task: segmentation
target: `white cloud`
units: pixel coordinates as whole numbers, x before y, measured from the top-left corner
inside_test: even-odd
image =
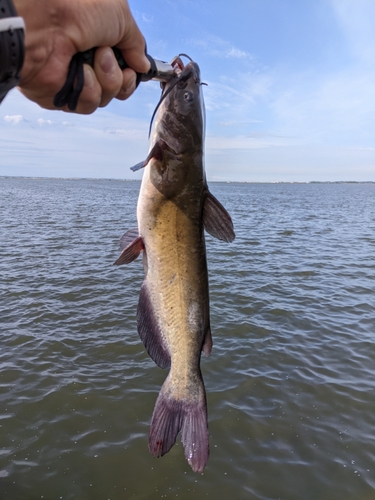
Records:
[[[13,124],[11,125],[16,125],[22,121],[23,119],[22,115],[7,115],[5,116],[4,117],[4,121]]]
[[[248,125],[254,123],[261,123],[261,120],[238,120],[232,119],[234,120],[222,121],[218,122],[219,124],[220,125],[226,127],[231,127],[241,125]]]
[[[291,143],[291,139],[287,137],[280,137],[269,134],[255,134],[257,133],[245,136],[236,136],[232,137],[224,136],[207,136],[206,141],[206,147],[208,151],[237,150],[251,150],[261,148],[267,148],[277,146],[284,146]]]
[[[38,121],[37,122],[39,126],[48,125],[50,126],[54,123],[49,119],[45,120],[41,118],[40,118],[36,120]]]
[[[225,55],[226,58],[233,58],[240,59],[249,57],[249,54],[246,52],[242,50],[235,47],[231,47],[226,50],[224,55]]]
[[[374,87],[375,73],[374,69],[362,68],[355,63],[338,72],[315,75],[311,72],[304,74],[294,74],[292,79],[287,78],[273,93],[269,108],[273,114],[274,126],[279,134],[299,136],[304,143],[356,145],[360,147],[368,147],[373,145],[373,124],[375,113],[375,100]]]
[[[150,24],[154,22],[154,17],[149,15],[144,12],[139,11],[135,9],[131,11],[132,12],[135,19],[138,24],[144,23],[146,24]]]
[[[196,38],[189,40],[189,43],[203,51],[207,55],[214,57],[232,59],[253,60],[254,58],[251,54],[245,51],[234,46],[232,43],[217,36],[207,34],[205,38],[198,39]]]
[[[159,40],[153,43],[153,47],[152,48],[156,58],[160,57],[159,54],[164,54],[168,46],[168,42],[166,40],[160,39]]]
[[[19,94],[15,93],[11,101],[5,102],[5,108],[23,109],[24,122],[21,132],[5,122],[0,122],[0,175],[28,175],[59,177],[101,177],[138,179],[141,175],[130,171],[130,167],[146,157],[149,143],[147,137],[148,121],[128,117],[111,112],[107,109],[101,109],[92,115],[84,116],[42,110]],[[8,110],[4,109],[8,116],[12,116]]]
[[[152,21],[153,23],[154,18],[152,16],[148,16],[144,13],[142,13],[141,16],[143,22],[147,24],[151,23]]]

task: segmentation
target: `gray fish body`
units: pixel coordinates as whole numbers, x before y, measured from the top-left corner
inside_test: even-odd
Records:
[[[142,249],[145,272],[137,313],[138,331],[150,355],[158,365],[164,368],[170,367],[170,371],[157,399],[150,428],[149,447],[153,456],[161,456],[170,450],[180,430],[186,458],[194,471],[202,471],[207,462],[209,451],[206,400],[205,391],[200,369],[201,351],[209,355],[212,345],[209,315],[209,296],[204,227],[218,238],[231,241],[234,237],[231,219],[219,202],[209,193],[205,177],[203,161],[204,133],[204,109],[199,68],[196,63],[190,62],[182,71],[177,81],[170,81],[164,88],[164,97],[158,109],[151,144],[150,152],[146,162],[137,208],[139,236],[129,245],[126,238],[123,244],[124,251],[116,263],[120,264],[131,261]]]

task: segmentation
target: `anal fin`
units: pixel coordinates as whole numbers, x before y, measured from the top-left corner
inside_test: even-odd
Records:
[[[164,341],[158,324],[156,320],[149,294],[146,281],[144,281],[141,288],[137,312],[137,324],[139,336],[143,342],[148,353],[157,365],[162,368],[169,368],[171,364],[171,359],[169,351]]]
[[[206,332],[202,349],[203,354],[207,357],[211,355],[212,347],[213,343],[212,338],[210,327],[209,326]]]

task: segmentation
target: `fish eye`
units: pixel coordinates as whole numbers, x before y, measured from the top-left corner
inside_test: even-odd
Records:
[[[185,91],[184,95],[183,96],[185,101],[190,102],[193,100],[193,96],[192,92],[188,91]]]

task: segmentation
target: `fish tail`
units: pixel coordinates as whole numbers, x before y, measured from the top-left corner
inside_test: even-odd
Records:
[[[181,440],[184,447],[185,457],[192,468],[194,472],[202,472],[207,463],[209,454],[209,439],[207,419],[207,409],[205,391],[202,377],[197,380],[198,397],[193,400],[176,398],[173,394],[169,375],[162,387],[156,402],[151,422],[149,438],[149,450],[154,457],[160,457],[167,453],[175,443],[178,434],[181,430]]]

